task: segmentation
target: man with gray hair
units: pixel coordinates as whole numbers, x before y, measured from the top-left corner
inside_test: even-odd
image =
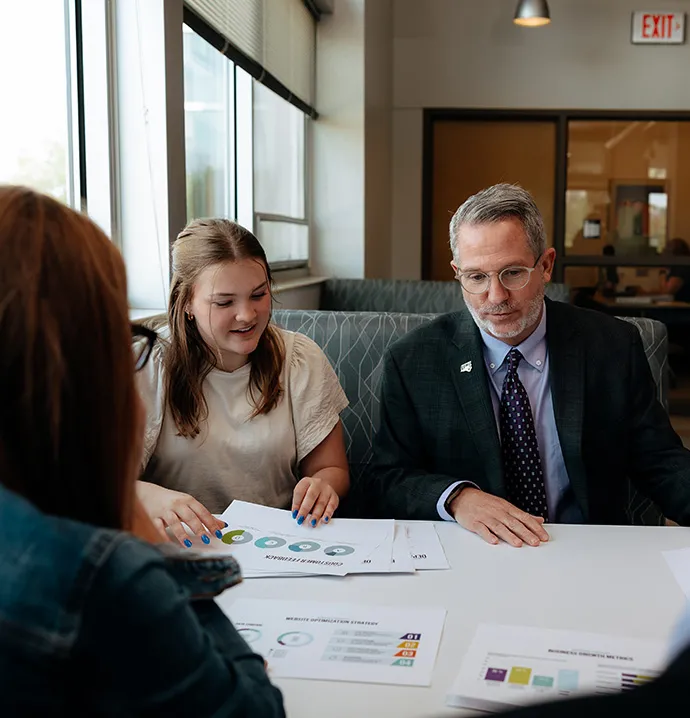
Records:
[[[462,288],[467,310],[445,315],[403,337],[386,354],[382,384],[381,420],[363,493],[375,515],[399,518],[454,520],[488,542],[536,546],[549,539],[544,522],[625,524],[629,480],[660,507],[666,516],[686,525],[690,525],[690,453],[683,447],[656,395],[656,389],[637,328],[617,319],[545,298],[544,289],[551,277],[556,254],[547,244],[542,217],[530,193],[517,186],[500,183],[471,197],[455,212],[450,225],[451,266]]]

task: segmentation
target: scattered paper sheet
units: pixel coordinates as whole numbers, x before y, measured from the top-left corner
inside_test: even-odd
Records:
[[[391,546],[382,545],[368,558],[363,561],[356,571],[358,573],[415,573],[415,566],[412,557],[406,529],[396,521],[394,541]]]
[[[261,599],[239,599],[225,611],[253,650],[266,658],[272,676],[294,678],[422,686],[430,685],[446,614],[444,608],[400,608],[381,606]]]
[[[608,694],[621,692],[647,683],[659,675],[665,664],[667,649],[663,641],[649,641],[596,634],[513,626],[480,624],[470,647],[464,658],[459,674],[447,698],[447,705],[490,711],[499,711],[507,708],[584,693]]]
[[[684,549],[671,550],[662,552],[665,559],[674,576],[687,598],[690,599],[690,548],[682,548]]]
[[[396,522],[405,527],[410,545],[410,550],[416,570],[438,570],[449,569],[450,565],[448,561],[434,524],[430,522],[407,521]]]

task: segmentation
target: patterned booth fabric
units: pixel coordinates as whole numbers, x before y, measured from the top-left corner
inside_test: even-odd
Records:
[[[435,314],[408,314],[396,313],[278,310],[273,312],[274,322],[287,329],[303,333],[312,339],[322,348],[335,370],[350,402],[342,417],[346,438],[346,445],[354,487],[371,457],[373,436],[379,421],[379,390],[384,352],[402,335],[432,320]],[[667,407],[667,354],[668,348],[666,327],[658,321],[642,318],[623,318],[638,327],[657,387],[660,401]],[[633,524],[659,524],[664,519],[654,504],[636,492],[631,484],[629,496],[629,514]],[[355,488],[350,504],[344,508],[347,515],[360,515],[365,506],[365,497],[360,497]]]
[[[464,306],[462,292],[457,282],[451,281],[368,279],[329,279],[322,285],[320,305],[321,310],[356,312],[361,311],[422,313],[444,313],[459,310]],[[548,284],[546,290],[546,295],[555,301],[569,302],[569,287],[564,284]]]

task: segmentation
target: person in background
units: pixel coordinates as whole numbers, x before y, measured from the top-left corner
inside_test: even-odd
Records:
[[[600,268],[600,280],[599,287],[601,292],[604,297],[614,297],[620,280],[616,266],[606,266]],[[614,245],[608,244],[603,247],[602,252],[603,256],[615,256],[615,249]]]
[[[675,300],[681,302],[690,302],[690,265],[686,266],[674,266],[669,268],[666,272],[665,276],[661,280],[661,294],[672,294]],[[686,257],[690,256],[690,247],[686,241],[680,237],[676,237],[669,241],[664,250],[663,255],[670,256]]]
[[[129,324],[124,263],[115,247],[90,220],[49,197],[21,187],[0,187],[0,540],[3,546],[0,567],[0,714],[4,716],[111,716],[284,717],[281,693],[269,682],[262,659],[254,654],[211,598],[241,580],[236,562],[230,557],[208,559],[166,543],[162,549],[151,544],[160,537],[136,499],[135,485],[141,463],[145,415],[133,375],[146,364],[156,336],[150,330]]]
[[[193,220],[179,235],[172,249],[173,272],[167,322],[139,385],[148,410],[143,481],[138,482],[138,496],[163,537],[169,529],[183,546],[192,546],[182,521],[208,544],[210,531],[220,536],[221,523],[211,514],[222,512],[235,498],[291,511],[298,524],[313,526],[330,521],[350,483],[340,412],[349,404],[334,372],[320,348],[304,335],[283,330],[271,324],[271,273],[263,249],[253,233],[225,218]]]

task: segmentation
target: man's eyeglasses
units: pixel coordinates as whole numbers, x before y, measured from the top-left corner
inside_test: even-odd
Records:
[[[133,351],[134,355],[135,371],[141,370],[146,364],[150,357],[154,345],[157,339],[157,334],[152,330],[140,324],[132,324],[131,326]]]
[[[518,290],[524,288],[529,282],[532,274],[543,255],[540,255],[537,259],[532,267],[518,266],[512,266],[506,267],[498,272],[486,272],[474,271],[466,272],[458,271],[454,277],[460,281],[463,288],[468,292],[474,294],[482,294],[489,290],[492,275],[497,275],[500,282],[504,288],[510,291]]]

